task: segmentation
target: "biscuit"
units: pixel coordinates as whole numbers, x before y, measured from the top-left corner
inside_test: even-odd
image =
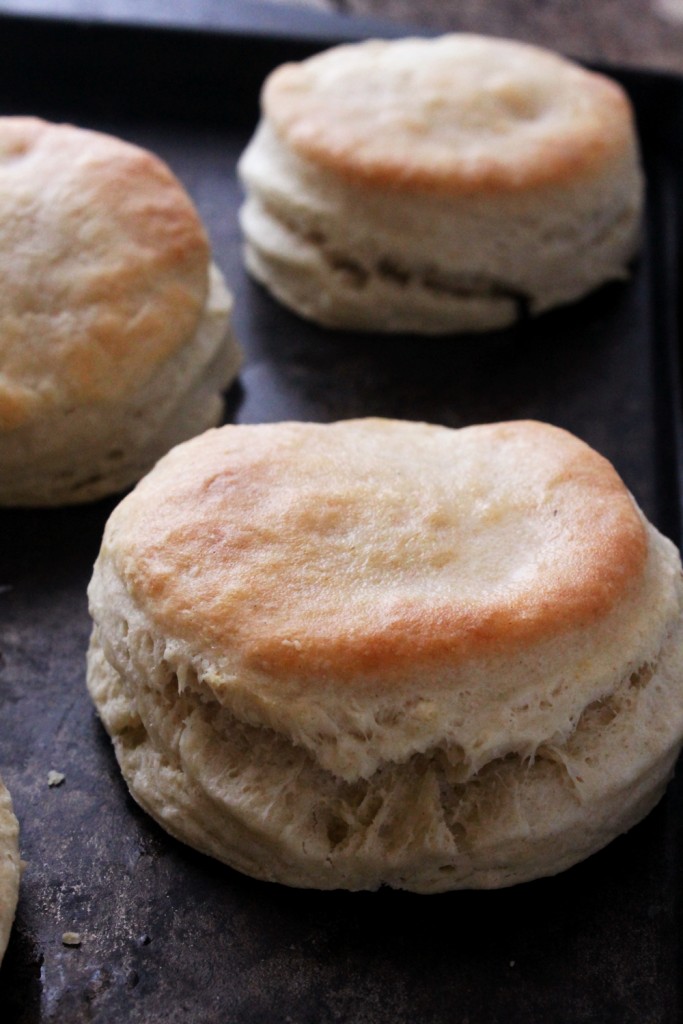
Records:
[[[17,820],[13,812],[11,798],[5,786],[0,779],[0,962],[3,957],[7,946],[15,914],[18,897],[21,868],[18,843],[19,829]]]
[[[94,131],[22,117],[0,117],[0,467],[0,505],[57,505],[91,500],[126,487],[138,479],[168,448],[218,422],[222,411],[221,390],[235,377],[240,352],[229,327],[232,300],[218,269],[212,265],[208,238],[192,201],[165,163],[139,147]]]
[[[116,508],[107,525],[89,591],[94,624],[87,683],[134,798],[172,835],[252,876],[302,887],[373,889],[383,884],[422,892],[503,886],[560,871],[600,848],[641,819],[662,795],[683,737],[683,590],[678,552],[643,516],[610,463],[572,435],[545,424],[523,421],[458,429],[368,418],[331,424],[293,423],[222,427],[175,448]]]
[[[248,271],[288,307],[322,325],[345,329],[432,334],[495,329],[581,297],[608,280],[623,278],[638,245],[644,181],[630,102],[619,84],[545,50],[522,43],[457,33],[434,39],[374,40],[336,47],[302,62],[278,67],[263,88],[261,121],[238,166],[247,196],[240,213]]]

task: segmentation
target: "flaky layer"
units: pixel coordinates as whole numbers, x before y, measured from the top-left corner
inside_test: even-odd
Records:
[[[89,654],[88,685],[133,796],[166,829],[180,839],[252,876],[302,887],[372,889],[382,884],[424,892],[504,886],[561,871],[597,850],[641,819],[659,798],[673,766],[683,733],[683,636],[680,617],[667,634],[654,662],[620,681],[610,696],[587,705],[569,736],[551,739],[531,756],[515,754],[493,759],[472,775],[452,748],[440,745],[401,764],[385,763],[368,779],[349,783],[320,767],[306,751],[275,732],[239,721],[216,702],[181,684],[162,661],[149,673],[121,674],[108,659],[96,627]]]
[[[624,277],[638,244],[643,185],[635,144],[592,175],[515,193],[444,195],[423,190],[406,193],[368,187],[361,181],[344,178],[291,150],[264,119],[239,164],[248,197],[239,216],[246,243],[245,256],[249,271],[284,303],[303,316],[328,326],[348,329],[432,334],[486,330],[507,326],[529,312],[533,314],[575,300],[607,281]]]

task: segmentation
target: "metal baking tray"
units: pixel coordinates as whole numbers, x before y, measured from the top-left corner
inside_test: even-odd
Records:
[[[13,795],[26,865],[14,931],[0,974],[0,1019],[6,1024],[56,1021],[143,1024],[409,1024],[672,1024],[681,1020],[683,791],[680,777],[646,821],[582,864],[559,876],[500,891],[421,896],[387,890],[358,894],[304,891],[253,881],[183,846],[162,832],[131,800],[84,688],[84,655],[89,632],[85,590],[112,499],[80,508],[50,511],[8,510],[0,512],[0,770]],[[683,169],[683,81],[664,75],[614,71],[635,102],[649,183],[648,211],[643,250],[629,282],[611,285],[580,303],[502,333],[475,338],[386,338],[326,332],[289,315],[246,278],[240,263],[235,162],[256,121],[260,82],[271,67],[353,34],[352,23],[317,18],[310,32],[302,15],[293,23],[212,32],[4,16],[0,21],[0,111],[35,114],[101,128],[145,145],[167,159],[194,197],[212,235],[216,256],[236,295],[236,328],[248,357],[239,383],[228,394],[227,419],[243,422],[289,418],[328,420],[373,414],[459,425],[508,418],[538,417],[570,429],[612,459],[652,521],[675,540],[680,540],[681,419],[678,310]],[[61,945],[66,930],[81,932],[80,948]],[[50,768],[66,774],[62,786],[47,787]]]

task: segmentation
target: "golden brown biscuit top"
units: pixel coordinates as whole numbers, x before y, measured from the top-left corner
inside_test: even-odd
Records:
[[[464,193],[509,192],[573,180],[602,168],[634,149],[634,135],[630,103],[620,86],[608,78],[587,71],[554,53],[526,44],[465,34],[453,34],[430,40],[371,41],[337,47],[302,62],[280,66],[267,80],[263,96],[264,113],[280,136],[298,155],[357,183],[395,189]]]
[[[113,137],[67,125],[55,125],[31,118],[0,118],[0,428],[11,429],[29,421],[39,408],[114,400],[139,387],[156,367],[190,337],[197,326],[207,294],[209,255],[208,241],[193,204],[170,170],[154,155]]]
[[[116,509],[106,529],[101,556],[110,560],[132,597],[165,636],[183,640],[212,658],[227,653],[243,667],[303,681],[386,679],[417,666],[459,663],[466,659],[509,652],[600,620],[641,581],[648,545],[640,516],[618,475],[606,460],[565,431],[536,422],[514,422],[455,430],[423,424],[369,418],[327,425],[295,423],[223,427],[175,448]]]

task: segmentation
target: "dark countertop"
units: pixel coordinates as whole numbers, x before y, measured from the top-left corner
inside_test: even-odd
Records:
[[[292,17],[298,21],[307,13],[312,20],[327,12],[380,19],[441,31],[456,30],[480,32],[523,39],[545,45],[585,60],[683,72],[683,0],[287,0],[251,0],[251,4],[267,18],[269,9],[291,6]],[[73,14],[95,18],[149,20],[155,23],[170,21],[212,27],[231,26],[235,16],[233,4],[224,0],[0,0],[0,10]]]

